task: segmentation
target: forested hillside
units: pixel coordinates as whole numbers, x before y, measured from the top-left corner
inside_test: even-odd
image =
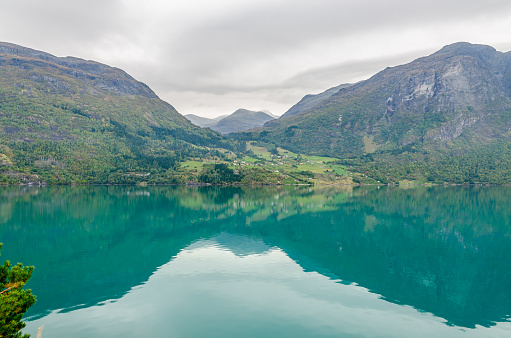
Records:
[[[69,57],[61,58],[42,52],[7,43],[0,43],[0,182],[13,183],[22,182],[71,183],[131,183],[145,177],[153,181],[170,183],[179,181],[179,162],[189,158],[219,159],[229,152],[238,150],[235,142],[226,139],[216,132],[194,126],[169,104],[159,99],[149,87],[137,81],[123,71],[100,63]]]

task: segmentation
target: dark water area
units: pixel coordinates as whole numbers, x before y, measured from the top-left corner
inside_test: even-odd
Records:
[[[511,187],[353,187],[335,188],[281,187],[6,187],[0,189],[0,242],[4,243],[0,259],[36,266],[28,286],[38,298],[26,315],[27,331],[35,336],[38,327],[44,325],[43,337],[134,337],[159,335],[177,337],[283,337],[423,337],[438,336],[511,337]]]

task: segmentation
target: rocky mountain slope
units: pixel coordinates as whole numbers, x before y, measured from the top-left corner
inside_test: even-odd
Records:
[[[212,119],[202,117],[191,114],[185,115],[191,122],[201,127],[206,127],[224,134],[242,131],[258,127],[262,127],[265,123],[276,118],[271,113],[262,111],[252,111],[244,109],[239,109],[227,116],[222,116]]]
[[[169,104],[163,101],[146,85],[136,80],[122,70],[99,63],[71,57],[60,58],[43,52],[7,43],[0,44],[0,181],[32,180],[40,176],[50,182],[123,182],[137,175],[146,175],[150,167],[162,173],[176,166],[178,162],[189,156],[209,156],[211,149],[232,148],[232,144],[213,131],[196,127],[181,115]]]
[[[298,152],[335,156],[341,158],[353,158],[371,154],[370,159],[376,158],[376,166],[392,164],[413,163],[426,166],[449,157],[463,159],[474,157],[467,166],[475,166],[478,158],[494,157],[489,151],[507,154],[511,133],[511,53],[501,53],[490,46],[456,43],[445,47],[433,54],[404,65],[387,68],[367,80],[342,89],[308,110],[267,123],[265,129],[250,133],[249,137],[283,146]],[[430,173],[434,168],[421,168],[424,177],[435,178]],[[474,182],[481,178],[479,174],[474,174]],[[460,174],[460,181],[464,178],[466,174]],[[477,166],[482,167],[486,166],[482,162]],[[488,164],[487,171],[494,165]]]

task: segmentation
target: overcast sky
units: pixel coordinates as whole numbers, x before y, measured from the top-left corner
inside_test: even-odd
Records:
[[[232,113],[238,108],[268,110],[279,116],[307,94],[320,92],[342,83],[350,83],[365,79],[386,67],[406,63],[418,57],[430,54],[447,44],[462,41],[491,45],[501,51],[511,51],[511,0],[431,0],[425,1],[403,0],[238,0],[179,0],[0,0],[0,40],[48,52],[57,56],[73,56],[97,61],[120,68],[151,87],[159,97],[173,105],[182,114],[193,114],[209,117]]]

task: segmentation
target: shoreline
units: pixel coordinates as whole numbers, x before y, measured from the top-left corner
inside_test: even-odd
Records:
[[[244,187],[248,186],[252,187],[259,186],[307,186],[311,187],[318,186],[380,186],[394,187],[435,186],[442,186],[446,187],[451,186],[481,187],[485,186],[507,186],[511,187],[510,183],[506,184],[488,183],[429,183],[403,184],[396,183],[394,184],[390,184],[354,183],[334,183],[330,184],[326,183],[304,184],[286,184],[264,183],[240,184],[221,183],[219,184],[213,183],[191,182],[180,184],[171,183],[167,184],[145,183],[145,182],[133,184],[127,183],[106,183],[102,184],[98,183],[86,184],[66,183],[60,184],[48,184],[44,182],[40,184],[24,184],[20,183],[16,184],[10,184],[0,183],[0,187],[9,187],[16,186],[25,187],[68,186],[130,186],[135,187],[162,186],[175,186],[198,187],[212,186],[219,187]]]

